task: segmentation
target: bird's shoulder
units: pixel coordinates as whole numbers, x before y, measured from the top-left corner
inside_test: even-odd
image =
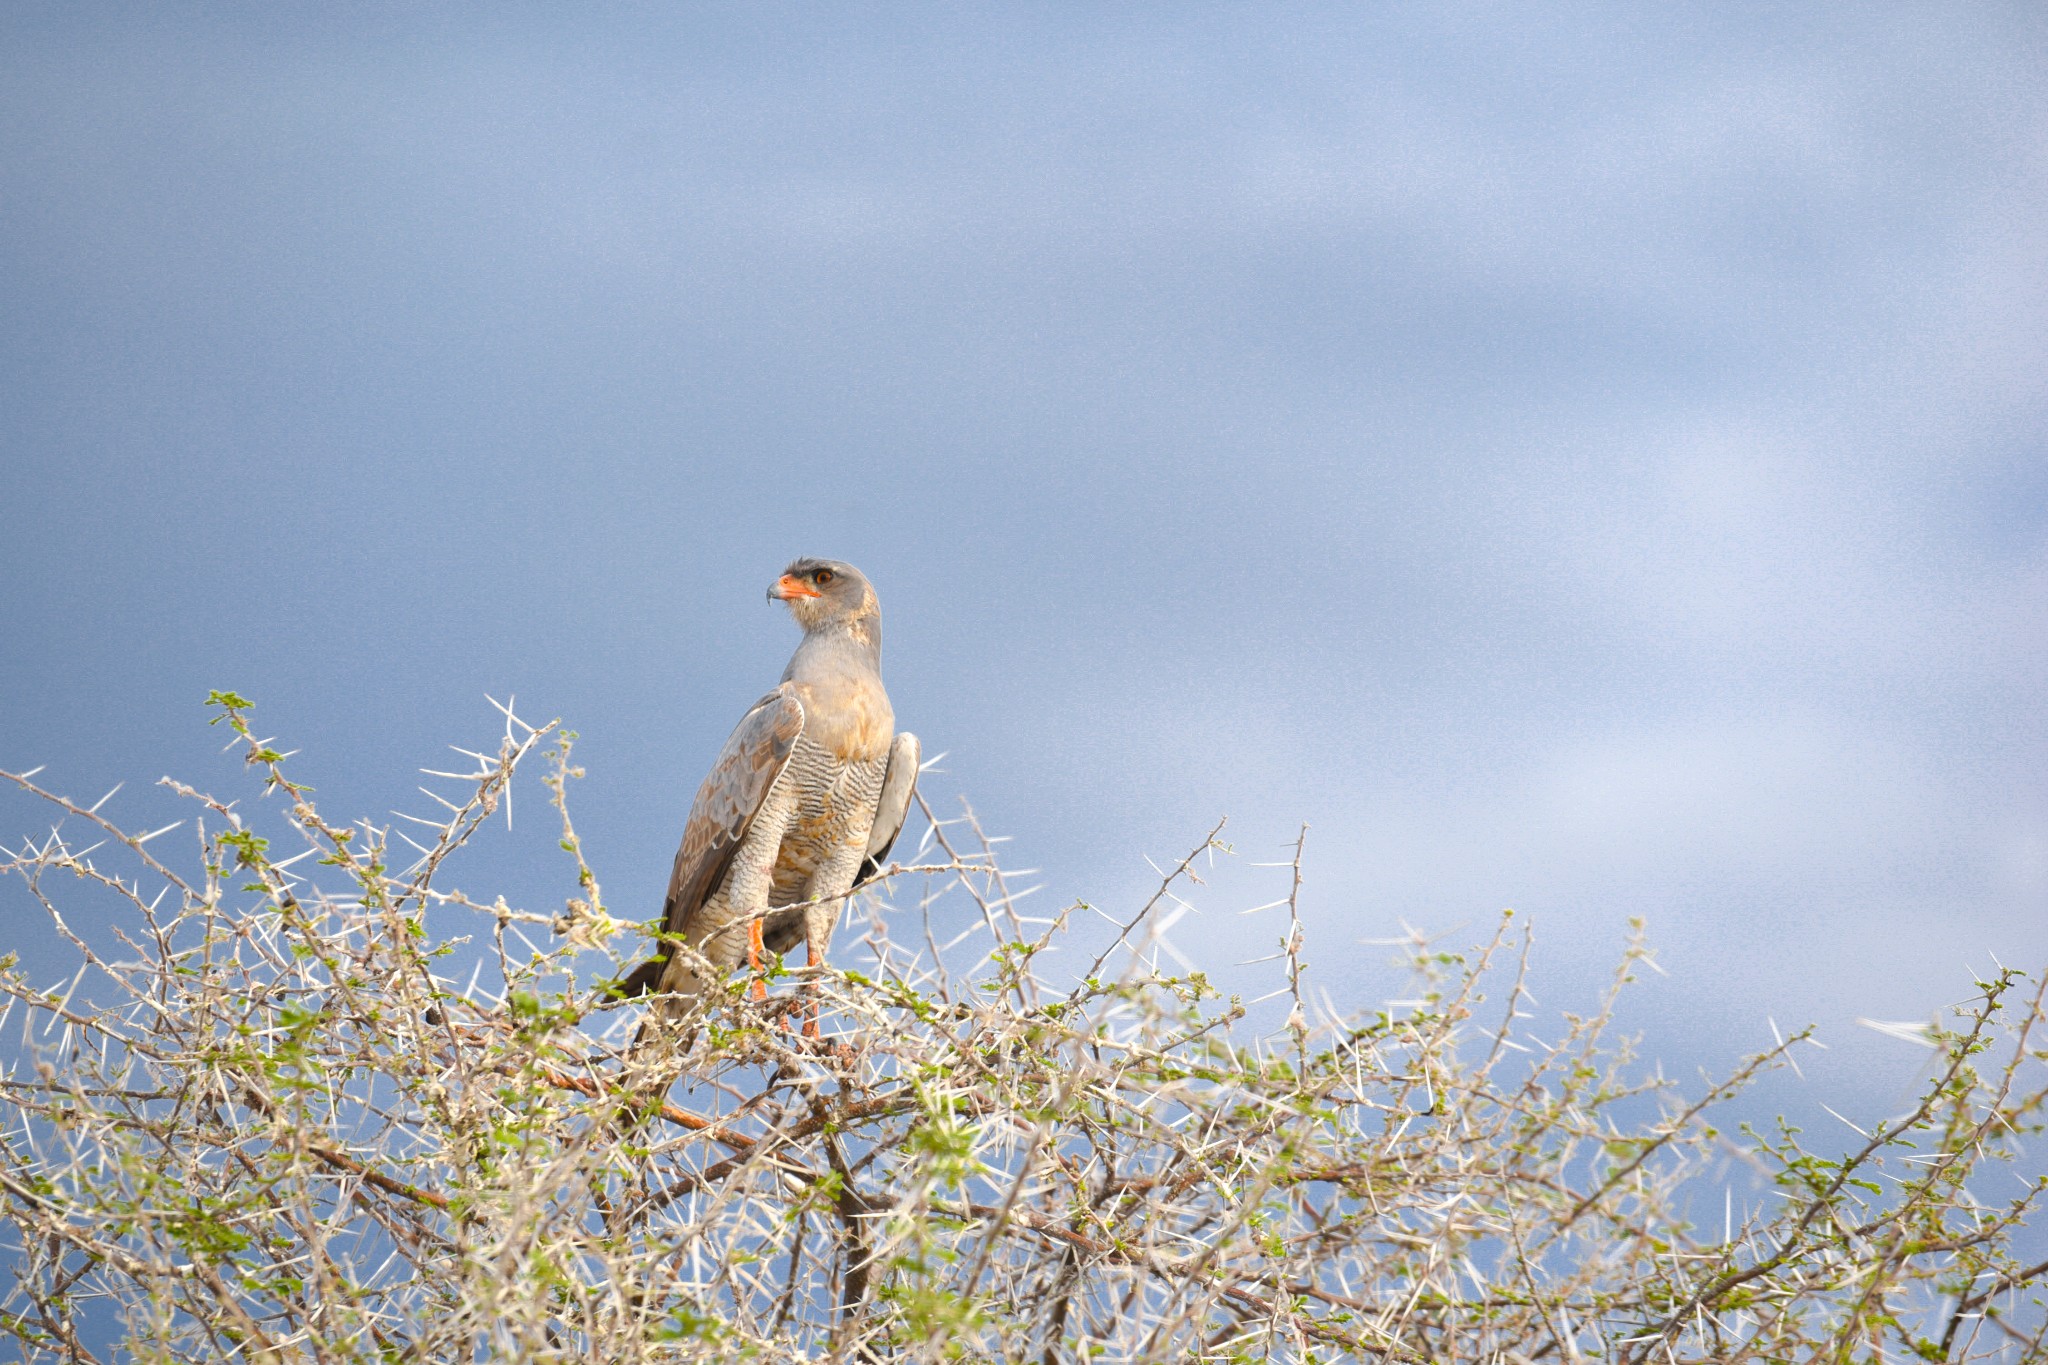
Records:
[[[704,826],[703,834],[731,830],[749,820],[786,763],[806,727],[805,709],[789,684],[785,684],[755,701],[732,731],[705,778],[693,806],[691,824]]]

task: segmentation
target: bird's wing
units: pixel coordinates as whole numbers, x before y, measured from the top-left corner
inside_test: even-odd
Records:
[[[854,885],[859,886],[871,880],[880,870],[903,827],[914,793],[921,757],[921,745],[914,733],[900,732],[893,739],[883,784],[867,844],[866,855]]]
[[[693,917],[721,883],[756,814],[785,767],[805,722],[803,707],[788,684],[760,699],[747,713],[729,737],[695,797],[674,865],[664,908],[664,942],[652,958],[621,980],[615,989],[622,996],[638,995],[652,989],[659,981],[675,939],[687,937]]]

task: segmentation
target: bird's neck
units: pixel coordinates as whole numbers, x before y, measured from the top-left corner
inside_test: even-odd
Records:
[[[805,737],[831,751],[839,760],[869,762],[885,758],[893,732],[893,714],[879,670],[879,622],[865,620],[853,623],[873,630],[830,627],[807,633],[784,673],[784,683],[793,684],[806,709]]]
[[[880,679],[880,622],[874,618],[862,618],[849,622],[835,623],[807,632],[785,671],[784,680],[812,684],[867,677]]]

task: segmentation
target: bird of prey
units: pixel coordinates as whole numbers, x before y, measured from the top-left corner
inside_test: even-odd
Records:
[[[918,773],[920,746],[914,734],[898,733],[880,671],[881,619],[876,593],[858,569],[838,561],[804,558],[792,562],[767,593],[787,605],[805,633],[777,688],[756,702],[734,729],[696,795],[668,885],[662,948],[618,984],[623,996],[654,990],[688,1002],[744,957],[758,970],[764,949],[781,954],[803,941],[810,966],[821,964],[847,894],[878,872],[904,822]]]

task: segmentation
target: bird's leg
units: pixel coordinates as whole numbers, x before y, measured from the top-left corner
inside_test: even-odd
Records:
[[[748,928],[748,951],[749,963],[755,975],[751,991],[752,998],[759,1000],[767,998],[767,988],[763,978],[765,947],[763,939],[764,919],[758,916],[751,919]]]
[[[818,994],[822,985],[815,977],[803,987],[810,997],[802,1032],[804,1038],[829,1055],[843,1067],[850,1067],[855,1064],[857,1055],[853,1046],[842,1042],[824,1046],[820,1029]],[[808,939],[807,964],[812,967],[822,967],[826,957],[816,939]]]
[[[805,1012],[806,1020],[801,1029],[801,1035],[809,1040],[820,1037],[818,1022],[818,1007],[815,997],[816,983],[811,981],[798,989],[811,997]],[[824,960],[814,940],[806,938],[807,965],[814,968]],[[795,1029],[789,1014],[784,1014],[781,1022],[785,1028]]]
[[[818,982],[814,979],[807,984],[810,998],[802,1031],[804,1037],[814,1040],[820,1038],[819,1017],[819,1006],[817,998]],[[807,935],[806,939],[807,953],[807,966],[815,968],[823,964],[824,958],[815,939]]]

